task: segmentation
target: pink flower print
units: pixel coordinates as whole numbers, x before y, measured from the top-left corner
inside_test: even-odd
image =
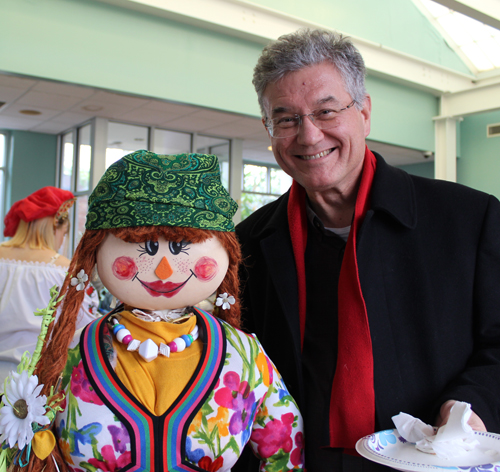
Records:
[[[295,443],[297,447],[293,450],[290,456],[290,460],[293,466],[298,466],[304,464],[304,438],[303,433],[300,431],[295,434]]]
[[[103,461],[94,458],[90,458],[88,461],[91,465],[104,472],[114,472],[121,469],[127,465],[131,463],[131,453],[127,452],[121,455],[116,459],[114,451],[112,446],[107,445],[102,448],[101,452],[103,459]]]
[[[83,401],[87,403],[92,403],[98,405],[103,405],[103,403],[94,390],[91,385],[85,373],[83,366],[83,362],[81,360],[77,367],[74,367],[71,378],[71,391],[75,397],[79,398]]]
[[[258,444],[258,453],[264,458],[268,458],[274,455],[281,449],[288,454],[293,449],[293,442],[291,436],[293,423],[295,418],[293,413],[286,413],[281,416],[281,420],[275,419],[267,423],[263,429],[254,430],[251,436],[251,440]]]
[[[255,411],[256,404],[254,391],[251,391],[247,381],[240,382],[240,378],[238,374],[234,372],[229,372],[224,375],[223,381],[224,387],[216,391],[214,398],[217,404],[234,411],[229,423],[229,431],[232,435],[236,435],[243,431],[245,432],[242,439],[242,444],[246,443],[249,435],[248,428],[249,422]]]

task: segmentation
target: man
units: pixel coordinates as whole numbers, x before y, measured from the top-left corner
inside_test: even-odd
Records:
[[[340,470],[374,470],[383,467],[355,455],[356,440],[375,431],[394,427],[391,417],[403,411],[437,426],[445,424],[454,401],[470,402],[473,412],[469,423],[476,429],[500,432],[500,244],[500,203],[493,197],[459,185],[411,176],[386,164],[381,156],[368,150],[364,141],[370,130],[371,102],[364,85],[365,68],[362,57],[349,40],[333,32],[305,30],[283,36],[265,48],[255,68],[253,81],[276,160],[282,169],[295,180],[289,192],[257,211],[237,226],[245,263],[242,269],[244,327],[257,335],[284,378],[305,417],[306,463],[309,472]]]

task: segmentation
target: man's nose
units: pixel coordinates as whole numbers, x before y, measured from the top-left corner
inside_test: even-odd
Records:
[[[161,259],[161,260],[156,269],[155,270],[155,274],[162,280],[168,279],[172,274],[173,273],[173,269],[172,269],[170,264],[165,256]]]
[[[301,119],[299,126],[297,138],[297,143],[310,146],[316,144],[323,139],[323,133],[314,123],[312,117],[308,115],[304,115]]]

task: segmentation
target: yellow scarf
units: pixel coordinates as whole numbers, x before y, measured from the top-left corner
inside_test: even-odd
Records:
[[[183,351],[172,353],[169,358],[160,355],[153,361],[148,363],[136,352],[127,351],[127,346],[114,340],[114,344],[117,354],[117,364],[115,372],[127,389],[152,413],[159,416],[166,412],[182,391],[192,376],[201,358],[202,348],[202,341],[198,339]],[[192,316],[180,323],[171,323],[162,321],[152,322],[140,320],[127,310],[120,313],[122,317],[120,321],[131,333],[132,337],[142,342],[150,338],[158,345],[162,343],[168,344],[181,335],[190,333],[196,324],[196,317]]]

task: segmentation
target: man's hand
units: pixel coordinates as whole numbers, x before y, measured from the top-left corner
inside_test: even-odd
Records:
[[[436,421],[436,426],[438,427],[442,426],[447,423],[450,415],[450,411],[452,407],[456,402],[455,400],[450,400],[445,402],[440,409],[440,412]],[[467,423],[476,431],[481,431],[486,432],[487,430],[483,422],[477,414],[473,411]]]

